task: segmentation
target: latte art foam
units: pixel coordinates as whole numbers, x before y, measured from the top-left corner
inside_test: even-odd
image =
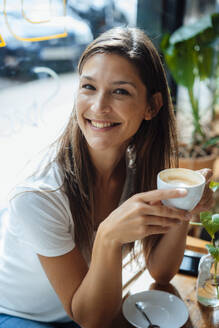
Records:
[[[180,176],[171,175],[163,177],[162,176],[162,180],[167,183],[179,186],[180,187],[194,186],[199,184],[201,182],[197,179],[193,179],[193,177],[187,176]]]

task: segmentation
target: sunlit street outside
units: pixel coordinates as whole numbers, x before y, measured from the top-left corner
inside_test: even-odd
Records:
[[[45,78],[27,83],[23,83],[13,82],[8,83],[4,80],[4,85],[9,86],[6,88],[2,88],[0,94],[0,106],[1,110],[0,123],[0,150],[1,154],[0,167],[0,209],[5,206],[8,193],[22,174],[23,169],[27,162],[55,140],[65,125],[73,106],[74,98],[74,93],[76,89],[76,75],[72,74],[63,74],[56,80],[49,78]],[[0,83],[3,83],[2,79]]]

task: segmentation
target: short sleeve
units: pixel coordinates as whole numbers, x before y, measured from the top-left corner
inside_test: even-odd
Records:
[[[69,213],[63,200],[57,196],[56,192],[46,192],[27,191],[18,194],[10,201],[9,214],[9,222],[10,230],[15,234],[19,241],[27,244],[38,254],[46,256],[60,256],[70,251],[75,247],[74,234],[74,226],[72,218]]]

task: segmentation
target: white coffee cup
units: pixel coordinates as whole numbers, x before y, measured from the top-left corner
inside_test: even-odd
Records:
[[[162,203],[167,206],[186,210],[190,211],[195,208],[197,204],[198,204],[202,197],[205,186],[206,181],[204,176],[200,173],[196,171],[191,170],[182,168],[169,168],[171,169],[166,169],[160,172],[157,177],[157,189],[175,189],[180,188],[185,189],[188,191],[187,195],[183,197],[164,200],[162,200]]]

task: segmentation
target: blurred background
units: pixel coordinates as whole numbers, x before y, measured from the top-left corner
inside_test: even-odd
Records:
[[[159,51],[164,64],[165,60],[160,44],[165,33],[171,34],[181,26],[193,23],[206,15],[219,12],[219,0],[78,0],[5,0],[0,2],[0,211],[7,205],[7,195],[18,179],[27,162],[41,150],[51,143],[63,129],[73,107],[74,93],[77,83],[77,62],[86,45],[102,32],[115,26],[136,26],[144,29],[151,38]],[[218,89],[219,85],[218,70],[218,64],[215,60],[213,89],[214,95],[214,123],[215,135],[218,135]],[[166,65],[171,94],[177,114],[180,89]],[[187,126],[187,119],[182,125]],[[219,175],[215,173],[215,180]]]

